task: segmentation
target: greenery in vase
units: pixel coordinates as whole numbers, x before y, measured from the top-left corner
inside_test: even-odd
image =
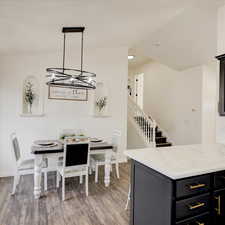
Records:
[[[62,134],[60,137],[60,139],[64,140],[65,138],[74,137],[77,135],[75,134]]]
[[[100,112],[104,109],[107,104],[107,97],[101,97],[103,98],[99,98],[96,102],[95,105],[96,103],[96,107],[97,107],[99,112]]]
[[[25,101],[30,107],[30,112],[31,114],[31,109],[35,98],[35,94],[33,89],[33,85],[29,80],[26,84],[25,89]]]

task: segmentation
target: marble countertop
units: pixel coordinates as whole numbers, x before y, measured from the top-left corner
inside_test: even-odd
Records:
[[[150,148],[129,150],[125,151],[125,155],[132,159],[145,165],[169,177],[174,180],[193,176],[205,174],[218,171],[225,170],[225,144],[206,144],[204,145],[196,145],[176,146],[160,148]]]

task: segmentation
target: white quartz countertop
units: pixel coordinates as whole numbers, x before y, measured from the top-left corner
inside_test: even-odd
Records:
[[[206,144],[204,145],[195,145],[177,146],[158,148],[150,148],[129,150],[125,151],[125,155],[132,159],[145,165],[175,180],[188,177],[205,174],[218,171],[225,170],[225,144]]]

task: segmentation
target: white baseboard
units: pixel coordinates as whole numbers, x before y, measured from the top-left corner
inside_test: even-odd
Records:
[[[0,177],[9,177],[14,176],[15,172],[13,171],[2,171],[4,172],[0,172]],[[125,155],[121,155],[120,159],[119,160],[120,163],[126,163],[127,161],[127,157]],[[55,171],[55,168],[49,168],[49,171]]]
[[[125,157],[124,155],[120,157],[119,162],[120,163],[126,163],[128,161],[126,155]]]
[[[0,172],[0,178],[3,177],[10,177],[14,176],[15,173],[13,172],[7,171],[9,172]]]

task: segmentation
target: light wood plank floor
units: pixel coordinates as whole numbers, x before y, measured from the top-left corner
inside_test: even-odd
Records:
[[[89,183],[89,196],[85,197],[84,184],[79,184],[78,178],[70,178],[66,179],[66,201],[62,202],[61,197],[61,187],[58,191],[55,187],[55,173],[50,173],[48,177],[48,183],[49,189],[40,200],[35,200],[33,197],[33,176],[31,175],[23,176],[18,187],[16,196],[9,196],[12,189],[12,178],[0,178],[0,225],[129,225],[129,211],[124,211],[129,185],[129,179],[130,165],[124,163],[120,165],[120,172],[121,178],[118,180],[115,175],[115,169],[113,168],[111,183],[110,187],[106,188],[103,182],[103,168],[100,168],[99,175],[99,183],[95,185],[94,178],[94,174],[90,176]]]

